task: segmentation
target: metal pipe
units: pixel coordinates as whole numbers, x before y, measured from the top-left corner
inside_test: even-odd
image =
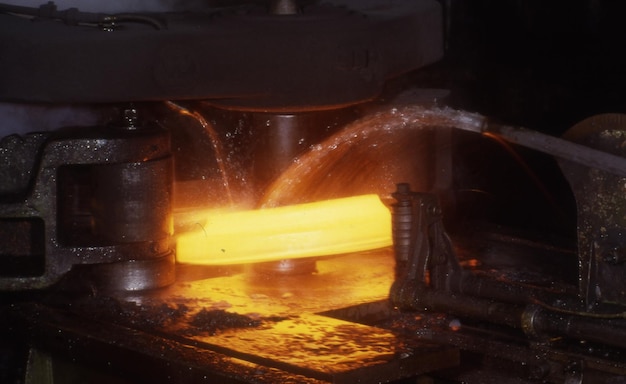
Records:
[[[536,336],[547,335],[560,335],[577,339],[615,346],[622,348],[626,347],[626,329],[623,319],[599,319],[596,317],[587,317],[583,315],[577,315],[555,312],[535,305],[527,306],[526,311],[522,319],[522,328],[527,332]]]
[[[523,330],[528,335],[535,338],[543,338],[558,335],[586,341],[596,342],[621,348],[626,348],[626,325],[623,319],[605,319],[593,314],[588,315],[559,312],[533,304],[524,306],[504,303],[491,300],[478,298],[465,295],[427,289],[419,289],[412,293],[412,299],[404,300],[404,309],[436,311],[458,316],[489,322]]]
[[[459,295],[441,291],[430,290],[426,289],[417,293],[412,304],[413,309],[425,309],[452,314],[456,316],[483,320],[487,320],[491,322],[516,328],[520,328],[522,315],[524,312],[524,307],[517,305],[496,302],[491,300],[476,298],[464,295]]]
[[[552,302],[562,298],[564,294],[570,293],[575,296],[575,290],[568,291],[529,285],[519,285],[506,281],[496,280],[479,276],[472,272],[465,270],[460,270],[456,276],[450,276],[450,279],[459,282],[453,286],[459,287],[454,291],[460,294],[469,295],[475,297],[502,301],[515,304],[526,304],[535,300],[540,300],[544,302]]]
[[[539,151],[553,156],[626,177],[626,158],[618,156],[602,151],[594,149],[559,138],[524,128],[489,123],[485,120],[483,124],[459,124],[455,128],[473,132],[480,133],[487,136],[492,135],[496,135],[509,142]]]

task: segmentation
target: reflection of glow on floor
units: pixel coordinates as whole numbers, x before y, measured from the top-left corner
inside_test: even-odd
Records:
[[[355,382],[357,374],[361,382],[378,382],[386,375],[401,377],[405,373],[398,364],[407,364],[412,372],[426,371],[454,364],[457,359],[455,350],[417,341],[410,343],[387,330],[320,315],[320,312],[383,300],[387,298],[393,280],[395,263],[392,251],[390,247],[379,250],[318,259],[316,273],[304,275],[266,275],[250,272],[237,273],[232,275],[177,283],[158,297],[170,304],[185,303],[190,309],[190,315],[204,309],[222,310],[261,319],[261,326],[225,329],[212,334],[194,334],[186,336],[192,343],[225,353],[230,356],[261,364],[274,364],[287,370],[302,371],[308,376],[335,382]]]
[[[204,338],[200,336],[196,339],[212,344],[222,345],[237,351],[263,358],[272,358],[280,355],[280,362],[300,366],[320,372],[340,372],[359,369],[369,365],[383,364],[408,349],[391,332],[380,329],[376,330],[368,326],[310,314],[305,314],[296,318],[284,320],[273,324],[271,328],[261,329],[240,329],[226,332]]]
[[[185,319],[164,329],[178,336],[179,342],[218,352],[242,361],[276,368],[326,382],[347,383],[359,382],[374,383],[401,378],[458,364],[458,351],[453,348],[435,345],[403,335],[399,336],[388,330],[330,317],[321,313],[356,306],[367,307],[372,303],[386,301],[393,279],[395,261],[391,247],[378,250],[317,259],[315,273],[295,275],[266,275],[241,268],[229,275],[192,280],[181,274],[179,282],[163,290],[142,295],[146,303],[165,302],[170,306],[185,305],[188,311]],[[211,332],[186,332],[188,320],[202,310],[219,312],[224,311],[245,316],[259,323],[248,327],[224,327]],[[197,269],[189,271],[197,278],[199,269],[218,269],[223,267],[192,266]],[[178,271],[191,270],[192,265]]]
[[[275,275],[250,272],[245,272],[193,281],[182,281],[158,293],[158,299],[173,304],[184,304],[189,307],[222,309],[245,315],[280,316],[298,315],[302,313],[316,313],[359,304],[387,299],[393,279],[395,262],[391,248],[385,248],[379,250],[318,259],[316,263],[316,273],[300,275]]]

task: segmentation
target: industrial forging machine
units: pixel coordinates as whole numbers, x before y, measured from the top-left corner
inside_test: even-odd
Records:
[[[469,72],[452,65],[469,19],[469,6],[451,0],[205,1],[156,4],[144,10],[102,3],[0,4],[0,383],[191,383],[200,382],[249,383],[618,383],[626,380],[626,288],[624,116],[618,112],[590,114],[559,134],[524,127],[458,100],[464,86],[454,83]],[[589,8],[604,12],[602,1]]]

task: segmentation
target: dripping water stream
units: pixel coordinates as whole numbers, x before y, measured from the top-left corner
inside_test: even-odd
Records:
[[[416,154],[432,151],[432,149],[422,147],[428,140],[415,140],[415,134],[430,135],[424,128],[447,127],[454,127],[466,130],[480,130],[485,121],[481,115],[449,109],[429,108],[410,106],[399,108],[392,108],[367,116],[348,125],[343,129],[323,142],[312,147],[309,151],[299,158],[270,185],[260,202],[260,207],[273,207],[310,199],[339,197],[342,193],[378,193],[382,197],[392,191],[397,182],[415,172],[422,173],[426,172],[424,164],[420,165],[410,164],[410,159]]]
[[[209,137],[212,148],[214,152],[216,161],[220,171],[220,176],[230,205],[232,206],[235,204],[229,181],[229,177],[226,169],[225,158],[223,154],[222,146],[220,138],[212,124],[209,123],[201,114],[196,111],[192,111],[178,104],[171,101],[166,101],[166,105],[171,109],[183,115],[191,117],[200,124]]]
[[[342,130],[316,146],[299,158],[270,185],[260,202],[260,207],[272,207],[290,203],[299,196],[319,197],[314,195],[317,189],[324,184],[330,174],[337,173],[337,168],[348,162],[353,163],[343,171],[344,180],[350,180],[351,172],[358,170],[371,173],[371,168],[390,166],[384,162],[385,156],[392,155],[399,145],[407,145],[396,137],[404,132],[423,130],[427,128],[447,127],[477,133],[498,141],[516,144],[563,159],[626,177],[626,159],[621,157],[528,129],[489,123],[486,117],[479,114],[446,108],[427,108],[419,106],[405,106],[384,110],[351,123]],[[393,190],[393,185],[388,185],[387,191]],[[376,160],[367,161],[372,155]],[[356,160],[349,160],[356,154]],[[415,153],[420,148],[414,148]],[[390,180],[381,180],[386,183]],[[379,191],[366,191],[380,193]]]

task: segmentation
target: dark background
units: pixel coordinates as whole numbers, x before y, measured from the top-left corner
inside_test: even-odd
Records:
[[[626,2],[617,0],[442,0],[446,22],[446,52],[442,61],[409,75],[418,87],[447,89],[451,92],[445,104],[455,108],[483,114],[491,121],[528,128],[552,135],[559,136],[576,124],[592,116],[604,113],[626,113],[626,63]],[[454,185],[457,214],[452,220],[456,223],[466,217],[471,220],[479,218],[507,226],[563,235],[571,239],[576,238],[577,210],[572,191],[555,158],[517,146],[509,148],[495,141],[460,134],[453,152],[456,160]]]
[[[468,110],[475,111],[514,125],[521,125],[551,133],[559,134],[578,122],[595,114],[610,112],[624,112],[626,105],[624,94],[626,83],[626,22],[626,2],[618,0],[448,0],[442,2],[447,18],[447,47],[444,61],[415,74],[417,82],[426,86],[440,87],[452,90],[451,103]]]

